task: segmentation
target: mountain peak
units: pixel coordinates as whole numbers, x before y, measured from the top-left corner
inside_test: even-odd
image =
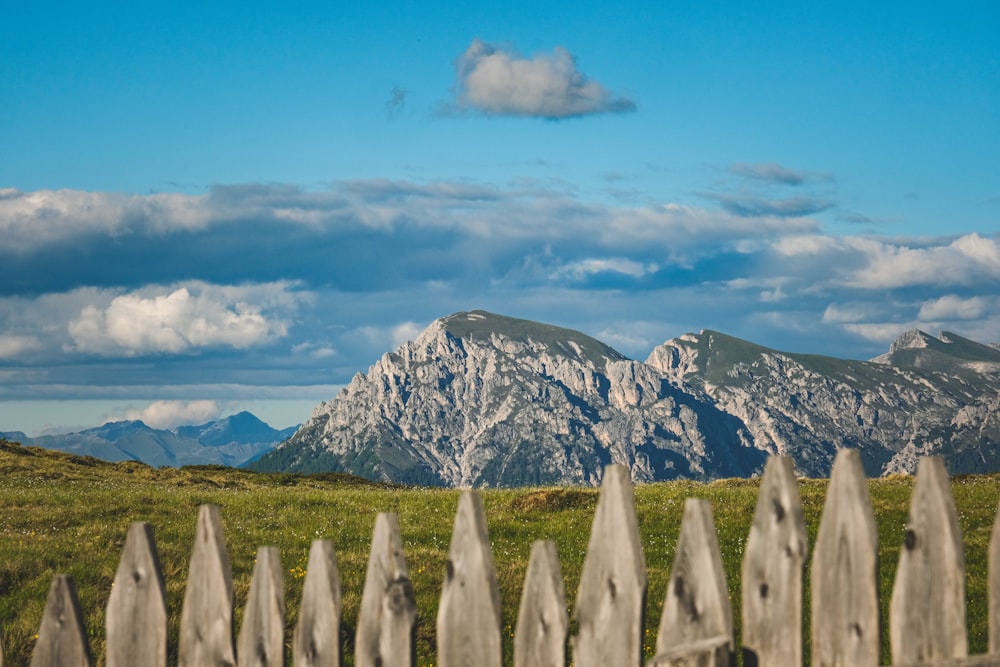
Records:
[[[489,343],[500,337],[533,348],[543,347],[556,354],[580,361],[588,361],[601,368],[606,362],[625,360],[625,356],[601,341],[576,330],[496,314],[481,310],[454,313],[437,321],[424,333],[433,335],[442,329],[456,338],[484,343]]]
[[[910,349],[921,349],[926,348],[934,344],[937,340],[928,334],[918,329],[911,329],[901,335],[890,344],[889,353],[890,355],[901,350]]]
[[[888,352],[871,360],[877,363],[900,367],[914,367],[934,371],[961,374],[965,372],[980,373],[995,373],[1000,371],[1000,356],[996,348],[976,342],[949,331],[942,331],[936,338],[918,329],[908,331],[892,342]]]

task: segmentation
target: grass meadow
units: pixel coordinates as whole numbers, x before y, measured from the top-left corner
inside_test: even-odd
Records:
[[[311,540],[325,538],[335,545],[343,593],[342,638],[345,664],[353,664],[353,637],[375,516],[383,511],[397,512],[418,607],[417,648],[419,666],[434,664],[434,628],[458,493],[451,490],[397,487],[367,483],[346,476],[265,475],[223,468],[152,469],[137,463],[112,464],[0,442],[0,619],[5,665],[28,664],[53,574],[68,573],[75,579],[96,664],[103,664],[104,610],[129,523],[142,520],[153,524],[168,591],[170,646],[176,647],[177,630],[198,506],[206,502],[220,506],[234,577],[237,632],[258,545],[279,546],[285,575],[288,636],[290,646]],[[572,487],[482,491],[504,610],[505,663],[512,664],[512,634],[532,540],[555,540],[565,581],[568,607],[572,610],[599,491]],[[727,480],[704,484],[680,481],[636,487],[635,498],[648,571],[646,654],[651,656],[686,497],[705,497],[712,503],[739,639],[740,565],[756,501],[757,480]],[[953,488],[966,546],[968,614],[970,653],[987,651],[987,552],[1000,490],[1000,475],[956,477]],[[880,533],[880,595],[885,620],[912,488],[912,478],[897,477],[869,482]],[[812,548],[823,504],[826,480],[799,481]],[[883,628],[883,662],[889,663],[887,631]]]

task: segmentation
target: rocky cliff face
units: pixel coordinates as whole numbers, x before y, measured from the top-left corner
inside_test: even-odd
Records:
[[[995,350],[946,332],[936,339],[918,331],[908,332],[892,344],[889,353],[869,362],[833,359],[819,356],[782,353],[710,331],[669,341],[654,350],[646,362],[677,382],[685,382],[704,391],[722,411],[738,419],[750,433],[755,446],[768,452],[793,456],[800,475],[827,476],[837,447],[859,448],[869,476],[914,471],[918,455],[944,455],[952,473],[996,470],[1000,464],[995,452],[1000,433],[996,426],[1000,374],[991,371]]]
[[[604,467],[613,460],[628,465],[635,480],[650,481],[681,477],[706,478],[754,474],[761,469],[764,456],[750,444],[747,431],[696,392],[670,382],[649,365],[627,359],[608,346],[581,333],[480,312],[460,313],[433,323],[417,340],[385,355],[364,374],[358,374],[338,397],[315,408],[311,420],[275,451],[256,464],[256,469],[341,470],[385,480],[458,486],[506,486],[526,484],[599,484]]]
[[[757,474],[769,453],[790,454],[800,475],[827,476],[838,447],[860,448],[869,475],[914,470],[918,455],[935,452],[946,457],[952,473],[1000,469],[1000,376],[992,364],[1000,359],[999,351],[946,333],[936,340],[919,331],[906,334],[884,357],[868,362],[778,352],[712,331],[682,336],[655,348],[645,363],[630,360],[599,341],[574,331],[476,311],[436,320],[418,339],[386,354],[331,401],[321,404],[296,434],[252,466],[258,470],[343,471],[396,482],[461,486],[506,486],[530,484],[599,484],[604,466],[612,461],[629,465],[634,480],[644,482],[682,477],[700,479]]]

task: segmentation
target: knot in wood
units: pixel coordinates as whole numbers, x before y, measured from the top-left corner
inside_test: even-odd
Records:
[[[684,581],[682,577],[676,577],[674,581],[674,595],[678,598],[683,598],[685,590],[685,586]]]
[[[911,529],[907,529],[904,535],[904,546],[908,551],[912,551],[916,547],[917,543],[917,536],[915,531]]]
[[[773,499],[773,507],[775,516],[778,523],[782,522],[785,517],[786,511],[779,499]]]

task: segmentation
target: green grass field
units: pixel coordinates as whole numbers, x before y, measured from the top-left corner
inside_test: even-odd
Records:
[[[397,512],[418,607],[418,665],[433,664],[435,621],[458,492],[438,489],[388,487],[341,476],[264,475],[222,468],[151,469],[136,463],[110,464],[0,442],[0,615],[5,665],[28,664],[52,575],[63,571],[75,577],[96,664],[103,664],[104,610],[129,523],[142,520],[153,524],[168,590],[170,644],[174,647],[198,506],[208,502],[219,506],[232,562],[236,596],[236,629],[240,623],[257,546],[279,546],[285,575],[289,643],[296,616],[311,539],[331,539],[337,552],[343,592],[344,612],[342,634],[345,664],[353,664],[353,637],[375,515],[383,511]],[[568,606],[572,609],[597,498],[597,490],[569,488],[491,490],[482,493],[504,607],[505,661],[512,663],[511,637],[532,540],[555,540],[565,580]],[[739,568],[756,501],[756,480],[728,480],[707,484],[676,482],[636,487],[635,497],[648,572],[646,652],[652,654],[685,497],[705,497],[712,503],[737,626],[739,622]],[[969,641],[971,653],[985,653],[987,642],[986,562],[989,540],[1000,491],[1000,475],[963,477],[952,480],[966,546]],[[880,572],[883,627],[908,509],[912,479],[899,477],[871,481],[870,488],[880,532]],[[825,487],[824,480],[801,480],[800,489],[812,545],[822,509]],[[883,662],[888,662],[887,637],[883,637]]]

